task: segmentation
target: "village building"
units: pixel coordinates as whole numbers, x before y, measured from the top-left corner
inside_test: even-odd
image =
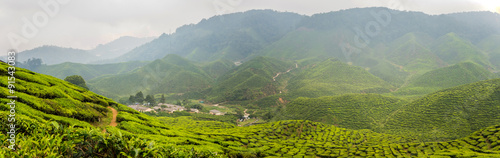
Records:
[[[213,115],[223,115],[225,114],[217,110],[210,110],[209,113]]]
[[[201,111],[197,110],[199,109],[191,108],[190,111],[195,113],[199,113]]]
[[[127,106],[137,111],[142,112],[149,112],[154,111],[153,109],[140,105],[131,105]]]

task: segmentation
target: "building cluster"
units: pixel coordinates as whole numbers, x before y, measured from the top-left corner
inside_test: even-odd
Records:
[[[176,111],[184,111],[187,109],[183,107],[178,105],[168,104],[159,103],[158,105],[153,107],[149,107],[142,105],[131,105],[127,106],[129,107],[140,112],[158,112],[162,111],[172,113]]]
[[[158,105],[153,107],[149,107],[144,105],[128,105],[128,107],[129,107],[140,112],[158,112],[162,111],[165,112],[172,113],[176,111],[186,111],[186,108],[178,105],[169,104],[159,103]],[[211,109],[210,114],[217,115],[223,115],[225,114],[217,110],[212,110]],[[201,112],[197,109],[192,108],[187,112],[199,113]]]
[[[213,115],[223,115],[226,113],[221,112],[218,110],[210,110],[209,113]]]

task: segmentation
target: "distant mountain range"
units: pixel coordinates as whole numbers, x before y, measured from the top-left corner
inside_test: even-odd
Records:
[[[139,60],[156,60],[149,64],[132,66],[128,69],[139,68],[132,72],[123,71],[119,76],[108,73],[94,73],[110,75],[103,77],[88,77],[90,85],[95,85],[102,92],[115,99],[140,91],[152,93],[195,93],[215,102],[235,100],[252,100],[275,96],[290,100],[301,96],[314,97],[353,93],[394,93],[394,95],[423,95],[440,89],[497,77],[494,73],[499,71],[500,60],[495,60],[500,54],[495,43],[500,43],[500,21],[487,21],[496,18],[500,15],[488,12],[479,12],[439,15],[427,15],[422,13],[397,11],[384,8],[362,8],[305,16],[267,10],[256,10],[210,18],[195,25],[185,25],[172,34],[163,34],[158,38],[114,59],[103,61],[108,62]],[[357,34],[356,29],[364,26],[375,19],[371,13],[380,13],[384,11],[391,11],[391,21],[364,47],[357,48],[355,41]],[[451,72],[457,69],[455,76],[459,77],[461,73],[473,76],[465,80],[448,76],[446,81],[439,81],[439,71]],[[58,72],[47,69],[40,69],[42,73],[58,76]],[[419,84],[430,79],[432,86]],[[478,24],[482,24],[484,29],[472,29]],[[444,68],[468,61],[455,68]],[[70,67],[77,72],[81,72],[80,67]],[[247,79],[252,85],[243,86]]]
[[[100,64],[104,60],[115,58],[126,53],[135,48],[151,41],[155,38],[153,37],[139,38],[135,37],[125,36],[117,39],[108,43],[99,45],[95,48],[91,50],[86,50],[70,48],[66,48],[55,46],[46,46],[38,47],[33,49],[20,52],[17,55],[17,61],[22,62],[26,61],[31,58],[39,58],[43,60],[43,64],[51,65],[63,63],[67,62],[87,64],[86,63]]]

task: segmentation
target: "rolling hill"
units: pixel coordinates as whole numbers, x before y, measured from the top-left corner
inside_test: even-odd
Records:
[[[423,95],[431,93],[442,89],[449,88],[461,85],[490,79],[497,78],[497,76],[481,66],[475,63],[469,62],[464,62],[449,66],[437,69],[427,72],[424,74],[413,78],[406,87],[403,87],[398,90],[399,91],[392,93],[398,95]]]
[[[451,140],[466,136],[474,131],[497,124],[500,118],[497,114],[500,110],[500,79],[492,79],[454,87],[432,93],[423,97],[410,102],[396,97],[390,97],[377,94],[352,94],[337,96],[313,98],[305,98],[301,97],[294,100],[287,104],[279,110],[280,114],[276,115],[275,120],[308,120],[332,124],[341,127],[352,129],[369,129],[378,132],[406,136],[416,138],[422,141],[436,141]]]
[[[292,93],[297,93],[304,97],[310,97],[329,96],[350,93],[381,93],[388,92],[394,87],[360,67],[349,65],[335,59],[327,59],[303,71],[295,77],[291,78],[286,88]]]
[[[115,58],[127,53],[135,48],[147,43],[148,43],[156,38],[157,37],[145,37],[141,38],[128,36],[124,36],[110,42],[96,46],[94,49],[90,50],[89,49],[89,53],[95,56],[95,60],[89,63],[96,64],[103,64],[102,61]]]
[[[500,35],[496,34],[494,34],[492,35],[487,37],[482,40],[477,44],[479,48],[481,48],[484,52],[488,54],[490,63],[495,66],[497,70],[500,69],[500,47],[498,44],[500,41]]]
[[[485,67],[491,67],[491,65],[487,59],[486,55],[479,49],[469,41],[464,39],[455,33],[450,33],[438,38],[432,48],[436,55],[438,55],[440,59],[444,61],[448,64],[455,64],[461,62],[467,61],[471,61],[479,64]]]
[[[500,79],[495,79],[491,80],[483,81],[473,83],[438,91],[416,100],[405,106],[394,114],[388,119],[386,127],[389,133],[409,133],[414,135],[423,139],[438,140],[448,140],[463,137],[475,131],[498,123],[500,119],[498,114],[500,111]]]
[[[213,87],[207,90],[210,100],[215,102],[232,101],[237,101],[254,100],[279,93],[278,86],[281,84],[276,79],[278,73],[286,72],[295,66],[292,62],[283,61],[267,57],[257,57],[251,60],[250,60],[227,72],[218,78],[217,81]]]
[[[329,124],[344,128],[361,130],[359,129],[369,129],[375,131],[381,131],[385,125],[387,116],[402,107],[403,105],[409,102],[395,97],[389,97],[378,94],[345,94],[347,95],[332,96],[313,98],[305,98],[301,97],[294,100],[289,103],[282,110],[279,118],[273,118],[279,120],[307,120]]]
[[[142,67],[131,72],[122,74],[105,76],[93,79],[89,81],[89,84],[94,87],[98,87],[99,91],[106,96],[116,98],[128,96],[136,93],[141,90],[147,94],[172,93],[176,93],[197,92],[209,87],[215,80],[201,68],[203,67],[197,65],[193,62],[185,59],[177,55],[167,55],[164,59],[156,60]],[[231,65],[222,65],[226,67]]]
[[[126,53],[134,48],[153,40],[153,37],[138,38],[136,37],[124,36],[105,44],[99,44],[96,48],[89,50],[78,49],[72,48],[67,48],[55,46],[44,46],[38,47],[33,49],[20,52],[17,56],[17,61],[22,62],[26,61],[32,58],[38,58],[42,59],[43,63],[49,65],[60,64],[68,62],[85,64],[83,63],[103,64],[103,60],[114,58]],[[2,58],[6,58],[3,55]]]
[[[255,51],[259,50],[268,44],[281,38],[284,34],[293,29],[295,24],[303,16],[293,13],[278,12],[269,10],[253,10],[245,12],[218,16],[203,20],[196,24],[185,25],[179,28],[173,34],[163,34],[157,39],[149,43],[135,49],[115,59],[114,62],[155,60],[163,57],[168,54],[176,54],[194,61],[214,61],[220,59],[225,59],[233,61],[237,61],[242,60]]]
[[[86,63],[93,60],[96,57],[85,50],[70,48],[66,48],[54,46],[43,46],[21,52],[17,55],[17,61],[21,62],[33,58],[38,58],[42,59],[43,63],[49,65],[58,64],[66,62],[81,63]]]
[[[409,33],[393,41],[389,44],[388,53],[384,55],[386,59],[390,61],[396,65],[400,65],[405,70],[409,72],[420,72],[427,71],[441,67],[446,66],[446,63],[440,59],[441,58],[437,55],[429,48],[431,43],[434,43],[434,39],[430,37],[426,34],[416,33]]]
[[[228,157],[301,156],[340,156],[344,157],[361,156],[383,156],[387,157],[420,156],[498,156],[500,147],[497,142],[500,126],[493,126],[477,131],[466,137],[446,142],[418,142],[413,139],[392,135],[376,133],[369,130],[354,130],[342,128],[315,122],[298,120],[274,122],[248,127],[237,127],[223,122],[194,120],[185,117],[173,118],[154,118],[138,112],[111,100],[56,78],[40,74],[18,67],[15,74],[16,80],[16,93],[18,97],[15,108],[16,120],[16,138],[15,151],[7,148],[10,144],[5,133],[0,133],[0,155],[8,157],[18,156],[25,157],[51,157],[55,156],[80,157],[98,156],[103,157]],[[0,63],[1,96],[0,113],[5,116],[10,114],[11,108],[7,103],[12,102],[5,96],[10,95],[7,88],[7,67],[6,63]],[[497,98],[477,98],[483,101],[498,102],[498,85],[495,89],[487,89],[492,92],[483,93]],[[492,80],[487,82],[473,84],[468,86],[495,85],[499,80]],[[7,117],[0,117],[2,129],[9,129]],[[174,59],[181,64],[189,64],[174,56],[169,58]],[[112,115],[113,108],[118,111],[116,116]],[[116,118],[116,125],[109,124]]]
[[[51,65],[42,65],[34,69],[33,71],[43,74],[51,75],[60,79],[64,79],[67,76],[74,75],[78,75],[82,76],[86,80],[90,80],[104,75],[119,74],[128,72],[145,65],[150,62],[131,62],[111,64],[104,64],[100,65],[88,64],[72,63],[66,62],[66,63]]]

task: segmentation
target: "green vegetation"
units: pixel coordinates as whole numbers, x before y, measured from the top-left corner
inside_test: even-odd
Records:
[[[437,39],[436,44],[432,47],[435,52],[441,59],[449,64],[454,64],[465,61],[471,61],[479,64],[483,66],[491,66],[491,65],[486,55],[470,42],[462,38],[455,33],[449,33]]]
[[[428,72],[422,75],[415,77],[407,86],[402,88],[398,91],[392,94],[401,95],[413,95],[418,94],[422,95],[431,93],[442,89],[449,88],[465,84],[486,80],[490,79],[497,78],[494,74],[477,64],[469,62],[465,62],[457,64],[451,66],[437,69]]]
[[[257,57],[231,70],[217,80],[216,84],[217,85],[208,90],[210,98],[209,98],[212,102],[235,101],[253,100],[279,93],[278,84],[272,79],[279,72],[285,72],[293,67],[292,63],[266,57]]]
[[[88,81],[94,87],[99,87],[100,93],[104,95],[109,94],[110,97],[117,98],[124,97],[135,93],[138,91],[142,91],[147,94],[174,93],[181,93],[201,91],[209,86],[209,85],[215,81],[207,73],[203,71],[201,67],[194,64],[194,62],[189,61],[176,55],[169,55],[162,59],[156,60],[147,65],[128,73],[101,77]]]
[[[329,97],[309,98],[298,98],[287,104],[285,108],[281,109],[283,114],[277,116],[281,116],[274,119],[281,120],[285,119],[300,120],[308,120],[330,124],[344,128],[353,129],[368,129],[380,132],[384,127],[389,116],[409,102],[393,97],[388,97],[377,94],[349,94],[345,95]]]
[[[112,64],[103,64],[101,65],[73,63],[67,62],[59,64],[53,65],[41,65],[34,69],[29,69],[31,70],[40,73],[56,77],[63,80],[67,76],[74,75],[78,75],[82,76],[85,80],[89,80],[106,75],[112,75],[126,73],[131,71],[135,69],[150,63],[145,61],[136,61],[134,62],[128,62]]]
[[[327,96],[344,94],[349,93],[382,93],[389,92],[392,86],[379,78],[371,74],[363,68],[349,65],[334,59],[328,59],[305,70],[290,80],[286,88],[292,93],[299,93],[298,96],[309,97]]]
[[[83,88],[87,90],[88,90],[88,88],[85,81],[81,76],[77,75],[73,75],[71,76],[67,76],[64,80],[71,83]]]
[[[497,70],[500,69],[500,47],[498,44],[500,41],[500,35],[496,34],[494,34],[485,38],[478,43],[477,46],[480,48],[488,55],[490,63],[494,66],[495,66]]]
[[[285,105],[286,107],[278,108],[275,120],[292,119],[308,120],[332,124],[341,127],[352,129],[369,129],[377,132],[394,134],[417,138],[423,141],[450,140],[466,136],[474,131],[478,130],[485,127],[497,124],[500,118],[497,114],[500,110],[500,79],[483,81],[439,91],[428,95],[410,102],[394,97],[390,97],[374,94],[351,94],[331,97],[309,98],[298,98]]]
[[[485,127],[497,124],[500,119],[499,113],[500,111],[500,79],[493,79],[460,86],[444,90],[438,91],[416,100],[410,103],[393,114],[388,120],[386,124],[387,132],[394,134],[400,134],[404,133],[410,135],[426,140],[448,140],[463,137],[475,131]]]
[[[245,127],[236,127],[233,123],[221,122],[217,119],[212,120],[207,116],[187,116],[172,118],[162,117],[156,118],[145,115],[113,101],[61,80],[19,68],[15,73],[19,99],[16,105],[17,135],[16,152],[5,147],[9,145],[4,132],[0,133],[0,154],[9,157],[17,155],[31,157],[70,156],[68,157],[85,157],[98,155],[102,157],[238,157],[255,156],[259,157],[270,156],[382,156],[386,157],[443,155],[450,156],[458,155],[495,156],[499,155],[498,134],[500,126],[494,126],[475,132],[471,136],[451,141],[435,143],[431,142],[424,143],[411,139],[393,135],[375,133],[369,130],[352,130],[316,122],[298,120],[280,121]],[[388,108],[381,105],[399,105],[400,100],[372,94],[339,96],[339,100],[358,100],[361,108],[364,102],[380,100],[380,107],[375,107],[369,115],[377,119],[385,114],[376,112]],[[496,87],[484,92],[478,88],[474,90],[483,95],[497,98],[476,98],[481,102],[498,104],[498,85],[499,79],[468,85],[463,87]],[[92,126],[101,119],[109,118],[108,106],[118,110],[117,122],[119,126]],[[1,99],[1,115],[8,115],[7,99]],[[1,63],[2,84],[6,84],[7,64]],[[0,117],[2,129],[8,129],[6,117]],[[7,93],[6,85],[2,85],[3,90],[1,94],[5,97]],[[398,114],[391,121],[404,119]],[[486,126],[486,122],[473,127]],[[485,120],[474,116],[473,120]],[[490,108],[491,113],[498,113]],[[333,101],[336,99],[324,97]],[[489,118],[495,117],[488,114]],[[493,119],[490,123],[497,122]],[[300,103],[300,97],[296,104]]]
[[[269,11],[251,11],[223,16],[228,21],[222,22],[216,17],[179,28],[175,34],[165,35],[115,60],[122,61],[142,59],[155,61],[99,65],[65,63],[51,66],[42,65],[38,59],[24,63],[37,71],[64,77],[67,82],[20,68],[16,69],[16,94],[19,98],[16,102],[17,137],[16,152],[6,149],[9,144],[5,129],[9,129],[7,117],[0,117],[0,157],[91,157],[264,157],[268,156],[301,157],[500,157],[500,80],[497,75],[500,68],[499,36],[484,29],[469,29],[477,25],[458,20],[451,15],[431,16],[413,12],[399,12],[393,15],[394,20],[361,48],[355,43],[356,31],[351,29],[365,24],[377,8],[365,8],[307,16]],[[183,106],[189,109],[198,109],[202,113],[180,112],[155,112],[141,113],[93,92],[131,104],[166,102]],[[0,62],[0,115],[9,115],[7,65]],[[208,114],[210,110],[218,110],[226,114],[222,116]],[[239,122],[247,113],[251,119]],[[91,79],[87,90],[84,79]],[[60,49],[46,46],[47,51]],[[118,111],[115,123],[112,113]]]

